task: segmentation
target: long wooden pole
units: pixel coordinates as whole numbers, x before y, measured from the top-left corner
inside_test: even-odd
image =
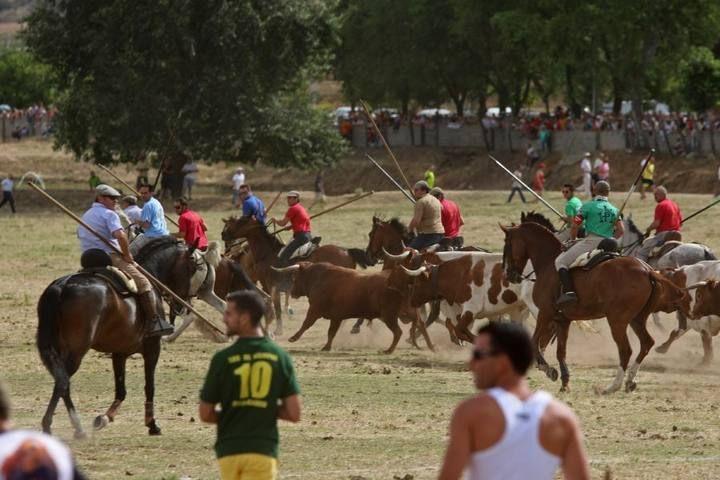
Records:
[[[371,155],[367,154],[365,155],[394,185],[398,188],[400,192],[404,194],[404,196],[414,204],[416,203],[416,200],[410,195],[408,193],[375,159]]]
[[[374,191],[370,191],[355,197],[342,203],[322,211],[317,213],[310,216],[310,219],[312,219],[343,207],[349,204],[367,197],[375,193]],[[276,234],[291,229],[291,225],[289,225],[274,232],[272,232]]]
[[[373,118],[367,104],[362,99],[360,101],[371,123],[382,141],[385,148],[388,153],[394,162],[396,166],[407,186],[409,191],[412,192],[412,187],[405,175],[390,147],[384,136]]]
[[[685,222],[709,209],[719,203],[720,203],[720,199],[717,199],[706,206],[686,217],[682,219],[681,224],[685,223]]]
[[[136,194],[134,195],[140,196],[139,192],[137,192],[134,188],[124,181],[107,167],[101,164],[96,163],[96,167],[97,166],[109,174],[126,187],[132,192]],[[170,222],[179,228],[179,224],[173,219],[166,214],[163,216]]]
[[[175,300],[190,311],[216,331],[224,335],[227,333],[221,329],[204,316],[191,305],[165,285],[140,265],[135,262],[134,266],[161,290],[169,295]],[[26,182],[29,186],[38,192],[97,238],[109,247],[116,253],[122,256],[122,252],[114,245],[91,227],[80,218],[52,196],[31,182]]]
[[[265,214],[267,215],[271,210],[277,202],[281,196],[283,192],[281,190],[272,201],[269,206],[265,209]]]

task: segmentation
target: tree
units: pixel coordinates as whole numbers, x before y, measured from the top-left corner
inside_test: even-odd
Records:
[[[48,104],[53,102],[55,95],[54,87],[55,81],[51,70],[48,66],[37,61],[31,53],[18,49],[0,49],[0,103],[5,103],[17,108],[25,108],[36,103]]]
[[[708,48],[703,47],[692,50],[686,61],[682,65],[680,77],[681,77],[680,87],[681,93],[687,105],[696,112],[703,113],[716,106],[720,101],[720,62]]]
[[[91,2],[80,0],[42,0],[30,16],[23,37],[30,49],[57,72],[60,88],[65,92],[59,103],[57,144],[81,156],[104,162],[136,162],[154,151],[176,166],[189,158],[207,161],[263,161],[273,165],[312,168],[334,162],[341,152],[342,140],[323,120],[325,115],[313,109],[305,92],[308,75],[319,67],[336,38],[328,5],[318,0],[234,0],[102,0]]]

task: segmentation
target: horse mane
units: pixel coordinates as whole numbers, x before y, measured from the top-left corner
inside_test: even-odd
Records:
[[[410,233],[406,225],[400,221],[398,217],[393,217],[386,223],[390,226],[399,234],[404,241],[408,241],[411,237]]]
[[[158,271],[158,267],[163,264],[170,255],[176,255],[179,250],[184,248],[180,242],[175,238],[171,236],[163,236],[152,240],[142,247],[135,259],[137,263],[157,277]]]
[[[634,222],[629,218],[626,219],[628,225],[628,229],[633,233],[639,236],[639,237],[643,237],[643,233],[640,232],[640,231]]]
[[[557,230],[550,220],[542,214],[534,211],[530,211],[526,213],[524,211],[521,215],[521,223],[529,222],[538,224],[548,229],[553,233],[557,233]]]
[[[543,225],[533,222],[524,222],[515,228],[523,228],[531,230],[535,233],[545,236],[552,239],[560,248],[561,243],[554,234],[553,232]]]

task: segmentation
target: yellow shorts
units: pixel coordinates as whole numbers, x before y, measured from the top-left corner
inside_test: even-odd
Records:
[[[259,454],[249,453],[226,456],[218,459],[221,480],[276,480],[277,476],[277,460],[270,456]]]

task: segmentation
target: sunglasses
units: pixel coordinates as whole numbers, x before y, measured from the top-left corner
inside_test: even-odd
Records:
[[[472,355],[472,360],[477,361],[492,357],[493,356],[497,355],[497,352],[493,350],[489,351],[487,351],[473,350]]]

